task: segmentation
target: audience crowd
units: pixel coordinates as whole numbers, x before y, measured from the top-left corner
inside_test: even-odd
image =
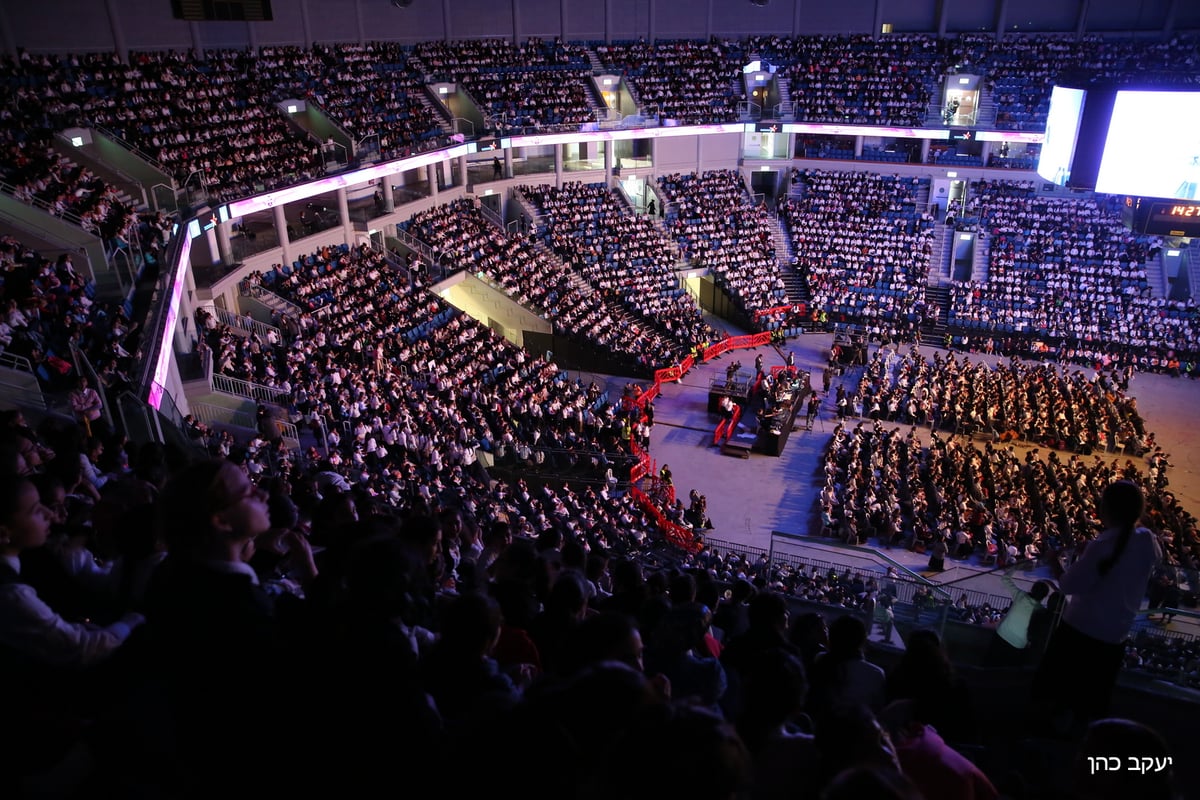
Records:
[[[918,34],[893,34],[885,37],[866,35],[849,36],[753,37],[745,43],[745,49],[760,56],[777,69],[776,75],[787,81],[789,98],[797,121],[918,126],[927,123],[930,104],[937,89],[934,79],[945,71],[948,56],[946,45],[937,39]]]
[[[696,174],[672,174],[658,177],[658,191],[668,206],[667,227],[679,243],[684,256],[697,266],[709,269],[716,283],[726,291],[737,308],[748,319],[752,319],[755,311],[787,304],[788,298],[774,246],[769,211],[765,205],[752,202],[741,175],[737,170],[719,170]]]
[[[585,47],[581,44],[532,38],[518,47],[503,38],[453,42],[425,42],[416,46],[421,66],[435,76],[460,82],[497,130],[508,132],[519,129],[537,129],[567,125],[577,129],[580,124],[595,122],[598,105],[590,87],[591,67]]]
[[[1121,349],[1149,352],[1156,358],[1200,353],[1200,316],[1193,301],[1177,301],[1153,297],[1146,275],[1146,261],[1157,257],[1163,244],[1158,238],[1129,232],[1117,214],[1095,200],[1038,196],[1031,181],[980,181],[968,203],[967,213],[978,220],[988,245],[987,281],[955,281],[951,287],[950,326],[990,332],[1034,334],[1064,343],[1067,349],[1089,353]]]
[[[370,137],[378,137],[378,157],[384,160],[406,156],[413,151],[438,144],[438,137],[442,135],[441,120],[426,96],[426,89],[421,77],[410,66],[411,48],[394,43],[370,42],[363,44],[314,44],[311,49],[288,46],[260,48],[256,69],[262,80],[274,85],[276,98],[302,99],[314,102],[331,117],[363,148],[371,147]],[[341,161],[356,154],[335,153]]]
[[[191,419],[187,431],[216,459],[188,464],[173,448],[134,445],[91,414],[92,387],[72,373],[71,347],[84,351],[107,389],[127,388],[139,334],[127,308],[99,302],[68,256],[49,261],[12,237],[1,238],[0,349],[29,358],[48,388],[75,388],[79,424],[52,417],[35,429],[16,411],[0,424],[0,533],[0,658],[15,687],[8,734],[0,736],[3,787],[86,744],[96,789],[129,796],[209,794],[235,785],[256,791],[373,790],[398,769],[432,784],[471,750],[481,769],[455,774],[456,789],[641,797],[755,795],[863,796],[863,780],[931,791],[936,782],[904,760],[915,723],[969,744],[972,734],[929,707],[886,705],[946,691],[950,674],[927,667],[914,687],[864,660],[864,615],[890,606],[895,581],[708,552],[677,562],[631,494],[616,491],[653,423],[633,404],[565,376],[425,291],[420,270],[404,271],[368,248],[330,247],[251,279],[300,307],[300,317],[260,335],[229,328],[202,312],[195,329],[215,373],[271,387],[318,445],[289,451],[262,404],[258,434],[245,444]],[[1098,532],[1097,498],[1115,478],[1138,482],[1170,565],[1200,568],[1197,522],[1167,489],[1166,460],[1126,392],[1130,372],[1082,372],[1015,362],[997,366],[878,353],[842,407],[872,420],[837,426],[822,468],[821,531],[848,540],[1013,560],[1077,551]],[[163,218],[137,218],[110,186],[52,153],[47,132],[79,118],[109,126],[183,179],[201,169],[214,196],[229,198],[317,174],[318,154],[266,101],[287,90],[315,100],[393,154],[426,140],[434,120],[409,69],[454,73],[512,119],[535,125],[582,116],[575,90],[554,89],[488,96],[492,79],[556,82],[587,58],[574,44],[484,42],[402,48],[374,45],[191,54],[7,58],[0,68],[6,95],[4,136],[4,181],[119,246],[133,237],[156,250],[167,243]],[[420,213],[407,226],[449,262],[479,274],[552,319],[557,333],[581,335],[644,370],[667,364],[707,334],[695,308],[661,293],[673,263],[648,223],[624,217],[603,187],[526,188],[546,216],[542,238],[505,236],[466,200]],[[1149,298],[1143,265],[1156,243],[1123,233],[1099,205],[1039,201],[1026,186],[994,183],[975,196],[993,251],[987,284],[956,288],[957,318],[1070,339],[1092,361],[1098,343],[1196,353],[1195,309]],[[788,214],[798,259],[817,305],[902,324],[904,307],[921,308],[932,220],[915,212],[917,187],[895,178],[812,172]],[[807,112],[876,120],[918,113],[920,64],[1007,64],[1036,80],[1004,100],[1014,126],[1040,111],[1039,76],[1090,47],[1105,70],[1155,69],[1187,41],[1112,47],[1032,39],[1005,50],[968,35],[952,46],[908,36],[873,47],[853,37],[818,61],[799,43],[759,41],[786,59]],[[696,264],[709,268],[747,314],[787,302],[763,208],[752,206],[737,173],[725,172],[659,178],[672,233]],[[604,61],[625,66],[644,102],[677,119],[729,119],[740,79],[731,44],[599,45]],[[1139,638],[1129,643],[1127,666],[1196,680],[1195,653]],[[228,758],[229,725],[249,712],[271,720],[251,759]],[[978,796],[996,796],[987,777],[937,738],[942,775],[970,776]],[[819,617],[788,625],[786,596],[849,610],[823,633]],[[533,747],[554,777],[532,788],[507,767]],[[1022,460],[999,440],[978,448],[956,435],[982,431],[1039,444]],[[479,452],[530,479],[494,480],[478,467]],[[964,606],[962,619],[994,625],[1002,608]],[[929,445],[882,423],[932,424]],[[542,250],[543,243],[571,262],[598,292]],[[1093,454],[1100,446],[1132,457],[1112,466]],[[381,710],[412,723],[379,732]],[[617,298],[643,318],[631,329]],[[854,95],[827,89],[850,76]],[[591,479],[583,488],[547,476]],[[876,77],[885,62],[894,87]]]
[[[442,260],[442,265],[452,269],[465,268],[472,275],[483,276],[519,303],[534,308],[553,324],[555,334],[574,337],[615,357],[636,374],[646,374],[654,369],[674,364],[678,345],[645,323],[627,320],[617,305],[589,286],[553,253],[541,246],[533,236],[509,235],[485,218],[472,200],[463,199],[418,213],[406,223],[407,231],[432,247]]]
[[[891,334],[916,330],[926,311],[925,291],[934,236],[934,219],[918,207],[918,193],[927,190],[929,180],[868,173],[806,170],[793,175],[801,190],[781,205],[781,216],[790,232],[795,268],[808,285],[812,306],[840,318],[887,330]]]
[[[706,323],[696,302],[681,285],[677,264],[678,249],[652,220],[634,215],[605,185],[571,182],[560,189],[546,185],[520,187],[519,191],[537,206],[544,229],[542,240],[558,255],[582,274],[594,288],[660,329],[668,339],[679,343],[683,354],[720,336]]]
[[[818,503],[823,533],[856,544],[876,537],[882,546],[902,546],[931,554],[938,543],[949,556],[965,560],[976,553],[1000,565],[1024,559],[1068,558],[1101,531],[1096,503],[1105,486],[1115,480],[1128,479],[1141,485],[1148,499],[1149,514],[1169,562],[1191,570],[1200,567],[1200,542],[1195,519],[1181,509],[1173,495],[1129,458],[1122,464],[1075,453],[1064,459],[1051,449],[1043,460],[1037,448],[1021,459],[1013,446],[986,444],[983,449],[933,431],[927,446],[918,439],[915,426],[906,435],[901,429],[863,420],[850,429],[838,424],[823,465],[824,484]]]
[[[971,358],[935,352],[931,361],[914,349],[900,357],[894,349],[876,351],[860,380],[854,398],[866,417],[910,425],[930,425],[933,431],[946,430],[965,435],[986,434],[996,442],[1024,441],[1090,455],[1094,452],[1125,452],[1140,456],[1154,449],[1154,435],[1147,430],[1134,399],[1119,387],[1126,382],[1125,374],[1097,372],[1090,378],[1080,369],[1013,360],[991,367],[982,360],[972,363]]]
[[[739,119],[737,104],[746,100],[739,49],[718,42],[679,41],[637,42],[617,42],[595,45],[594,49],[605,70],[623,73],[640,108],[649,114],[687,124],[734,122]]]

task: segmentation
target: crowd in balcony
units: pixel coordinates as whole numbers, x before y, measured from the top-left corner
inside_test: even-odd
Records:
[[[309,255],[288,271],[281,266],[255,279],[301,306],[315,306],[301,316],[299,336],[274,345],[251,337],[250,355],[269,349],[286,375],[290,421],[305,429],[322,420],[336,466],[349,465],[348,481],[355,482],[367,466],[371,480],[388,482],[393,466],[405,472],[405,497],[420,490],[416,482],[450,484],[451,475],[472,474],[476,448],[482,447],[502,467],[516,464],[601,479],[629,467],[629,437],[621,438],[625,412],[595,389],[564,380],[554,365],[532,357],[486,327],[469,320],[368,249],[332,248]],[[382,484],[376,488],[387,495],[398,487]]]
[[[451,269],[465,269],[472,275],[482,275],[519,303],[530,307],[550,322],[556,334],[576,337],[625,363],[639,373],[674,364],[678,345],[648,324],[627,320],[618,305],[586,287],[578,276],[554,254],[539,249],[535,240],[523,235],[509,235],[486,219],[473,200],[463,199],[415,214],[406,227],[410,233],[433,248],[441,256],[443,265]]]
[[[934,219],[918,207],[918,193],[927,187],[928,180],[870,173],[805,170],[793,176],[802,190],[780,206],[789,231],[795,259],[794,268],[807,283],[813,308],[823,310],[833,318],[863,323],[897,336],[913,330],[921,322],[934,235]]]
[[[863,35],[851,36],[753,37],[744,44],[747,52],[757,54],[777,69],[776,75],[787,80],[789,97],[798,121],[878,125],[923,125],[927,120],[930,103],[936,89],[933,78],[941,74],[947,61],[946,49],[937,39],[917,34],[895,34],[882,37]]]
[[[520,192],[535,204],[541,214],[544,229],[541,235],[546,244],[587,279],[591,285],[656,327],[687,350],[719,338],[718,333],[706,323],[695,301],[682,286],[677,270],[677,247],[652,219],[634,215],[605,185],[570,182],[561,188],[545,185],[520,187]]]
[[[51,260],[12,236],[5,235],[0,238],[0,352],[27,361],[43,390],[59,393],[74,389],[79,376],[73,352],[76,348],[86,357],[105,386],[118,390],[132,388],[130,376],[140,342],[140,333],[129,317],[129,309],[123,304],[96,301],[94,283],[67,252]]]
[[[730,57],[727,47],[717,42],[680,41],[637,42],[617,42],[595,45],[595,50],[605,69],[623,73],[633,88],[642,111],[650,115],[678,121],[681,125],[736,121],[739,117],[737,104],[746,100],[739,59]]]
[[[1076,75],[1090,81],[1117,83],[1137,82],[1142,88],[1148,85],[1178,86],[1197,83],[1194,66],[1197,62],[1195,36],[1187,35],[1157,40],[1148,40],[1095,35],[1071,36],[1046,35],[997,37],[979,34],[963,34],[946,42],[950,53],[949,61],[955,73],[982,74],[985,79],[985,89],[992,92],[996,110],[996,126],[1002,129],[1043,130],[1046,124],[1051,90],[1056,80]]]
[[[369,137],[378,137],[379,157],[385,160],[405,156],[415,150],[435,146],[442,129],[432,106],[423,100],[425,89],[420,77],[409,67],[409,49],[396,43],[369,42],[364,44],[316,44],[310,49],[293,46],[264,47],[260,49],[256,67],[259,77],[275,86],[274,97],[313,101],[346,131],[358,145],[370,149]]]
[[[658,177],[658,191],[668,205],[667,224],[685,256],[696,266],[709,269],[718,285],[722,287],[743,314],[750,317],[758,310],[787,304],[788,298],[772,236],[770,213],[764,204],[753,202],[737,170],[716,170],[702,173],[672,174]]]
[[[79,83],[70,99],[76,105],[77,119],[105,127],[161,165],[182,185],[202,172],[205,190],[220,199],[236,199],[287,183],[300,183],[322,173],[317,145],[290,124],[272,102],[274,87],[270,80],[258,74],[259,60],[247,51],[223,50],[204,53],[203,58],[175,51],[130,53],[127,64],[113,54],[91,56],[70,67],[70,74],[78,75]]]
[[[1110,351],[1155,352],[1155,358],[1200,353],[1200,322],[1194,302],[1154,297],[1146,276],[1147,263],[1158,256],[1163,243],[1158,238],[1129,232],[1115,213],[1096,200],[1039,196],[1030,182],[980,181],[968,205],[968,214],[977,218],[989,246],[987,281],[955,281],[951,287],[950,323],[954,326],[982,332],[1034,334],[1067,343],[1070,348],[1091,353]]]
[[[595,121],[594,105],[588,87],[591,68],[583,45],[531,38],[519,47],[503,39],[450,42],[428,42],[417,45],[416,50],[422,66],[432,75],[460,82],[490,120],[501,130],[532,128],[536,129],[564,125],[574,126]]]

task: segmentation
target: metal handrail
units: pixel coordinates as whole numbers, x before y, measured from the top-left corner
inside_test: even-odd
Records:
[[[381,136],[377,133],[373,133],[364,136],[354,143],[354,156],[359,159],[361,151],[365,149],[365,143],[369,140],[373,139],[375,143],[374,148],[382,159]]]
[[[322,141],[318,139],[319,145],[319,151],[322,162],[322,166],[327,172],[331,164],[340,167],[350,163],[350,150],[344,145],[332,139]],[[333,148],[339,150],[341,154],[341,160],[328,160],[325,153]],[[313,133],[312,138],[317,138]]]
[[[190,173],[186,178],[181,185],[183,189],[187,194],[190,204],[191,198],[191,190],[188,188],[192,181],[193,177],[199,176],[199,181],[200,189],[203,194],[205,200],[207,200],[210,194],[207,184],[206,174],[203,170],[197,169]]]
[[[419,238],[414,236],[403,229],[397,226],[394,233],[394,237],[411,249],[414,250],[427,259],[432,264],[438,262],[438,256],[436,250]]]
[[[234,313],[218,307],[212,307],[217,319],[224,324],[250,332],[266,339],[270,333],[274,332],[281,343],[284,339],[282,332],[275,326],[256,320],[251,317]]]
[[[220,406],[205,403],[191,402],[188,410],[195,420],[207,424],[226,424],[243,428],[256,429],[257,421],[255,416],[243,411],[238,411]]]
[[[737,109],[740,116],[749,116],[753,117],[761,115],[761,106],[753,101],[740,101],[737,105]]]
[[[451,122],[454,132],[470,136],[470,137],[474,138],[475,134],[475,126],[473,122],[465,118],[457,117],[453,117]],[[469,127],[469,131],[462,131],[462,123]]]
[[[266,402],[278,405],[285,404],[289,401],[289,394],[277,388],[255,383],[213,372],[210,377],[210,387],[212,391],[244,397],[260,402]]]
[[[137,147],[121,137],[110,129],[100,125],[91,125],[92,129],[99,132],[153,167],[167,175],[173,175],[172,171],[155,159]]]
[[[30,361],[25,357],[5,351],[0,351],[0,367],[4,367],[30,373],[34,372]]]
[[[82,228],[84,227],[84,219],[69,211],[58,212],[54,210],[51,204],[30,194],[27,199],[21,196],[19,188],[5,182],[0,182],[0,191],[13,197],[22,203],[35,207],[57,218],[74,224]]]
[[[83,351],[76,344],[70,343],[70,349],[78,374],[87,376],[92,386],[96,388],[101,402],[101,415],[111,431],[113,428],[113,418],[106,393],[101,389],[104,385],[94,367]]]
[[[149,196],[154,202],[154,208],[156,211],[161,210],[158,205],[158,196],[155,190],[161,187],[166,189],[170,192],[173,208],[169,210],[177,213],[179,209],[177,191],[176,187],[163,183],[154,183],[149,190]]]
[[[506,228],[502,217],[495,211],[481,202],[478,207],[483,217],[503,231]]]
[[[136,273],[131,254],[120,248],[114,248],[109,255],[109,264],[117,276],[122,292],[129,292],[136,283]],[[124,273],[121,268],[123,264],[125,268]]]
[[[206,424],[222,424],[254,430],[258,430],[258,419],[253,415],[245,412],[205,403],[189,403],[189,410],[195,419]],[[293,440],[298,448],[299,434],[297,426],[289,421],[276,418],[271,419],[282,438]]]
[[[252,297],[261,301],[266,305],[274,307],[283,312],[295,316],[300,316],[303,312],[302,308],[296,304],[267,289],[260,284],[249,281],[243,281],[238,285],[241,295]]]

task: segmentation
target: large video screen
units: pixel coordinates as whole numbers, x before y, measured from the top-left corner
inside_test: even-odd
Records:
[[[1067,185],[1075,152],[1086,93],[1083,89],[1055,86],[1052,91],[1045,136],[1037,166],[1037,174],[1046,180],[1062,186]]]
[[[1165,198],[1200,199],[1200,92],[1122,90],[1117,92],[1096,179],[1095,190],[1103,193]]]

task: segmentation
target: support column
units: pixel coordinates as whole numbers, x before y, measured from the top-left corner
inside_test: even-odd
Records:
[[[311,49],[313,44],[313,40],[312,36],[308,5],[309,0],[301,0],[300,4],[301,18],[304,41],[304,45],[306,49]]]
[[[114,50],[120,58],[122,62],[128,64],[128,51],[123,32],[115,0],[106,0],[105,5],[114,43]]]
[[[192,48],[199,58],[204,59],[204,49],[202,39],[200,33],[200,28],[199,23],[193,21],[188,23],[189,27],[190,36],[192,43]]]
[[[1167,10],[1164,16],[1164,22],[1162,32],[1162,36],[1164,40],[1168,40],[1175,29],[1176,19],[1179,2],[1178,0],[1169,0]]]
[[[1007,25],[1007,18],[1008,4],[1007,0],[999,0],[996,7],[996,11],[994,19],[995,38],[1000,41],[1005,35],[1005,29]]]
[[[390,177],[384,177],[382,180],[383,192],[383,205],[385,213],[392,213],[395,209],[395,201],[394,194],[395,188],[391,182]]]
[[[230,231],[233,222],[227,221],[216,225],[216,233],[217,247],[221,264],[227,267],[235,263],[235,259],[233,255],[232,250]]]
[[[605,154],[604,159],[606,178],[606,183],[610,183],[614,175],[615,157],[612,140],[604,143],[605,149]]]
[[[504,155],[504,178],[511,178],[514,176],[513,167],[513,153],[512,148],[508,148],[503,151]]]
[[[855,136],[854,141],[854,155],[856,159],[861,158],[863,151],[864,136]]]
[[[556,187],[561,189],[563,185],[563,145],[554,145],[555,151],[555,165]]]
[[[3,52],[11,56],[15,59],[17,51],[17,46],[14,39],[4,6],[0,4],[0,44],[3,48]]]
[[[354,236],[353,223],[350,217],[348,205],[348,196],[345,188],[341,187],[336,190],[336,197],[338,208],[339,218],[343,228],[347,245],[352,246],[354,242]]]
[[[923,165],[928,162],[931,140],[926,138],[921,140],[920,153],[920,161]]]
[[[436,169],[436,163],[427,164],[427,183],[430,197],[437,197],[440,191],[437,178]]]
[[[282,263],[289,263],[293,260],[291,256],[291,243],[287,228],[287,223],[283,205],[278,205],[273,208],[273,213],[277,236],[279,241],[282,252],[281,255]]]
[[[460,185],[465,188],[469,185],[468,161],[466,155],[461,155],[458,158],[459,176],[462,184],[455,184]]]
[[[981,143],[981,157],[984,168],[988,166],[992,148],[992,142],[986,141]]]

